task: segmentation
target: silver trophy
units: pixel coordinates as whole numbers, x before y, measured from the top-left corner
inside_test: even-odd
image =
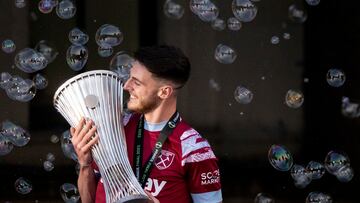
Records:
[[[106,196],[106,203],[131,202],[147,202],[148,198],[134,174],[128,159],[126,145],[125,136],[122,122],[123,104],[123,82],[114,72],[105,70],[98,70],[94,71],[89,71],[78,75],[68,80],[58,88],[54,96],[54,106],[73,128],[77,125],[82,117],[88,118],[92,119],[97,127],[97,132],[99,136],[99,141],[91,149],[92,155],[99,169],[103,180]]]

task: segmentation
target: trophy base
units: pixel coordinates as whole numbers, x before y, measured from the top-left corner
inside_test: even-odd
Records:
[[[131,195],[133,196],[129,196],[119,199],[121,200],[116,201],[116,203],[146,203],[150,200],[149,199],[147,196],[141,195]]]

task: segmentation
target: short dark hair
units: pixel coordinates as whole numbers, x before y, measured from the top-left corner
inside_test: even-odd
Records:
[[[185,85],[185,84],[189,78],[191,66],[189,60],[182,51],[178,48],[173,46],[165,45],[160,45],[162,46],[157,46],[143,47],[138,50],[134,53],[134,58],[147,68],[149,72],[151,72],[156,77],[170,81],[174,83],[180,87],[175,88],[180,88]]]

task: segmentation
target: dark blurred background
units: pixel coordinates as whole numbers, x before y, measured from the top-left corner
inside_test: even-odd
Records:
[[[341,114],[341,97],[346,96],[356,103],[360,102],[359,86],[360,80],[359,58],[360,50],[360,20],[359,5],[356,1],[322,0],[318,6],[308,6],[304,0],[281,1],[271,0],[253,2],[259,8],[256,18],[237,31],[228,30],[216,31],[189,10],[189,0],[177,1],[186,9],[183,17],[178,20],[167,18],[163,11],[164,0],[151,1],[127,0],[84,1],[76,0],[77,14],[69,20],[60,19],[55,12],[44,14],[37,9],[38,1],[26,1],[27,7],[19,8],[14,6],[14,0],[0,0],[0,42],[12,38],[17,48],[13,54],[0,53],[0,72],[5,72],[31,79],[35,74],[27,74],[14,67],[14,57],[18,51],[26,47],[33,47],[41,40],[47,40],[54,43],[59,52],[54,62],[40,72],[48,78],[49,84],[46,89],[38,91],[34,99],[26,103],[10,100],[4,91],[0,89],[0,123],[7,119],[27,129],[31,135],[31,141],[24,147],[15,147],[10,154],[0,157],[0,202],[62,202],[58,188],[65,182],[76,184],[75,162],[63,156],[60,144],[50,142],[50,135],[60,135],[70,127],[52,105],[54,91],[65,81],[76,74],[93,69],[108,69],[111,57],[103,58],[97,54],[97,46],[94,39],[96,30],[103,24],[117,25],[124,34],[124,41],[113,51],[133,51],[143,45],[168,44],[180,47],[190,58],[192,65],[192,74],[189,82],[181,93],[179,107],[182,116],[198,130],[212,145],[220,163],[224,202],[253,202],[256,195],[261,192],[270,194],[276,202],[304,202],[309,192],[318,191],[330,194],[336,203],[359,203],[358,195],[360,160],[359,118],[347,118]],[[355,176],[349,183],[339,182],[336,177],[327,173],[319,180],[315,180],[303,189],[295,187],[289,172],[278,171],[270,165],[267,154],[271,144],[279,144],[287,147],[292,154],[295,163],[306,166],[309,161],[323,162],[327,153],[332,150],[342,150],[349,156]],[[73,27],[79,27],[91,37],[86,45],[89,50],[89,59],[83,70],[76,72],[69,68],[66,62],[66,51],[69,46],[68,33]],[[233,64],[221,64],[214,59],[215,48],[221,43],[231,46],[238,54]],[[297,89],[303,92],[305,100],[299,109],[289,108],[284,102],[286,92],[290,89]],[[329,85],[326,80],[326,73],[331,68],[343,69],[347,79],[343,86],[336,88]],[[238,104],[234,98],[234,90],[239,85],[245,85],[253,92],[254,98],[250,104]],[[294,3],[303,7],[307,14],[307,20],[301,24],[289,21],[288,8]],[[14,181],[20,177],[25,177],[33,183],[33,191],[23,196],[14,190]],[[231,9],[232,0],[211,0],[220,10],[219,18],[226,19],[233,16]],[[43,169],[43,162],[50,151],[56,157],[54,170],[48,172]],[[216,81],[220,87],[219,92],[208,84],[210,80]],[[280,44],[271,44],[271,36],[279,36]],[[283,33],[290,33],[291,39],[283,39]]]

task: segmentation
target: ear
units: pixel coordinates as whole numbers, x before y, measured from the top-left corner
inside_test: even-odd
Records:
[[[172,94],[174,90],[172,86],[168,85],[164,86],[163,86],[159,89],[158,94],[158,96],[162,99],[166,99],[170,97]]]

